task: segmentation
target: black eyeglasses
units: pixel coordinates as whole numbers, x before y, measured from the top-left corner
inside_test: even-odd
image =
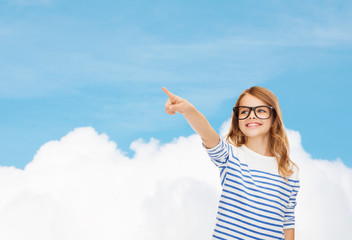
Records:
[[[242,120],[247,119],[253,109],[254,112],[256,117],[260,119],[269,119],[274,111],[276,109],[272,108],[274,107],[261,105],[261,106],[250,107],[246,106],[242,106],[234,107],[233,110],[235,118],[239,120]]]

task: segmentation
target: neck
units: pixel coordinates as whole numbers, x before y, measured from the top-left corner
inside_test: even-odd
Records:
[[[246,147],[247,147],[255,152],[256,152],[264,156],[267,156],[272,157],[273,155],[269,147],[269,137],[268,135],[264,137],[259,137],[253,138],[247,137],[248,139],[246,145],[245,143]]]

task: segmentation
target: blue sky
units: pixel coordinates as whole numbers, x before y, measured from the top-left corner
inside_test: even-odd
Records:
[[[347,1],[287,1],[81,1],[20,0],[0,2],[0,100],[2,110],[0,144],[0,165],[22,168],[31,161],[34,155],[43,144],[51,140],[58,140],[76,127],[93,126],[99,133],[104,132],[130,157],[134,153],[128,148],[132,141],[142,137],[146,142],[152,137],[166,143],[177,137],[194,133],[182,115],[171,116],[164,113],[164,107],[167,97],[162,90],[162,86],[193,103],[207,118],[216,130],[230,117],[232,107],[240,93],[246,88],[257,85],[269,88],[278,96],[283,112],[285,127],[301,132],[303,147],[315,158],[334,160],[339,157],[347,166],[352,167],[352,159],[350,155],[352,127],[348,122],[352,117],[351,107],[352,77],[352,3]]]

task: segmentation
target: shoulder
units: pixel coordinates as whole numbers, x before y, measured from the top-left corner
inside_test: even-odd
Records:
[[[222,142],[218,144],[222,144],[225,149],[226,149],[230,159],[237,159],[242,158],[242,151],[241,147],[237,146],[236,146],[230,141],[229,141],[225,138],[221,138],[220,142]]]

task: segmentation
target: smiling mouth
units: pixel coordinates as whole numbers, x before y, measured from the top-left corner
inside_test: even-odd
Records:
[[[257,127],[262,125],[263,124],[254,123],[253,123],[246,124],[246,127],[253,128]]]

